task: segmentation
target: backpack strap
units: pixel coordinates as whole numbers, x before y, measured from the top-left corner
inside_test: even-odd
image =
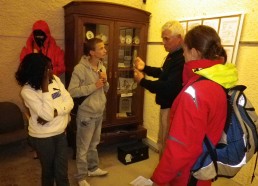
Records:
[[[237,85],[233,87],[228,90],[238,90],[243,92],[247,87],[244,85]]]
[[[197,186],[197,184],[198,180],[191,174],[191,175],[188,182],[187,186]]]
[[[256,155],[256,159],[254,167],[253,176],[252,174],[251,185],[255,177],[255,172],[257,164],[258,156],[257,152]]]
[[[218,160],[217,155],[216,149],[212,148],[211,143],[207,136],[205,134],[204,142],[210,155],[214,165],[216,172],[217,174],[218,172],[217,158]],[[215,180],[218,178],[216,177],[213,179]]]
[[[207,155],[209,154],[214,165],[216,172],[216,173],[218,172],[217,157],[216,149],[213,148],[209,139],[205,134],[204,140],[203,140],[208,152]],[[193,175],[192,173],[189,179],[188,184],[187,186],[197,186],[197,183],[198,181]],[[216,177],[211,181],[214,181],[218,178]]]
[[[229,89],[224,88],[224,87],[217,83],[217,84],[221,86],[221,87],[224,91],[226,95],[227,103],[227,115],[225,123],[230,123],[231,117],[227,117],[230,116],[233,111],[232,103],[231,100],[231,96],[228,95],[228,92],[231,91],[235,90],[244,91],[246,88],[246,86],[242,85],[237,85]],[[202,80],[206,80],[213,81],[203,76],[201,76],[194,82],[197,82]],[[227,131],[229,126],[227,125],[224,126],[224,131]],[[207,148],[207,145],[206,146]]]

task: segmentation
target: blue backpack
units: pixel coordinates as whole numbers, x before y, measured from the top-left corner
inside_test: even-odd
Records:
[[[228,104],[228,109],[227,118],[223,133],[219,142],[215,147],[206,135],[203,142],[203,151],[202,153],[192,168],[191,174],[190,185],[195,185],[198,180],[211,180],[215,179],[219,176],[228,177],[234,177],[239,171],[253,156],[257,152],[258,144],[258,117],[256,113],[254,108],[245,95],[243,91],[247,88],[241,84],[230,89],[224,90],[227,92]]]

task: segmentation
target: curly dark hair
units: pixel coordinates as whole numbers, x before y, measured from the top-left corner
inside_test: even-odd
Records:
[[[41,53],[32,53],[27,55],[26,55],[23,60],[20,64],[16,73],[15,72],[15,77],[19,85],[24,86],[25,84],[29,84],[30,86],[36,90],[37,90],[41,89],[41,85],[44,74],[44,72],[47,67],[49,62],[51,62],[51,59]]]
[[[227,60],[227,56],[226,52],[221,43],[221,40],[219,36],[215,30],[211,27],[203,25],[199,25],[190,30],[186,35],[184,39],[184,42],[189,49],[195,48],[196,49],[201,52],[202,58],[213,60],[218,59],[220,59],[222,56],[225,61]]]

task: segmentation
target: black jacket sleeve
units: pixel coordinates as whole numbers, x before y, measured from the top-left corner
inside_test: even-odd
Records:
[[[143,71],[146,75],[151,76],[155,78],[158,78],[162,72],[162,68],[158,67],[153,67],[145,65],[145,67]]]

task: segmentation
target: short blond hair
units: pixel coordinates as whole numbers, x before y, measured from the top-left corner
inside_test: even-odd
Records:
[[[182,38],[184,38],[184,30],[180,22],[173,20],[166,22],[162,27],[162,32],[166,30],[170,30],[173,36],[174,35],[181,35]]]

